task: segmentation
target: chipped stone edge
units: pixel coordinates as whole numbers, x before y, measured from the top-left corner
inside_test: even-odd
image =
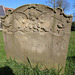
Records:
[[[6,18],[9,14],[13,14],[12,13],[20,8],[27,6],[33,6],[31,7],[39,6],[43,6],[49,9],[51,9],[55,14],[59,8],[60,11],[61,9],[60,15],[62,15],[67,18],[72,18],[74,16],[72,15],[66,15],[63,10],[63,9],[59,7],[55,9],[52,8],[48,6],[40,4],[25,4],[27,5],[23,5],[13,10],[11,9],[8,10],[5,16],[1,17],[1,19],[2,19]]]

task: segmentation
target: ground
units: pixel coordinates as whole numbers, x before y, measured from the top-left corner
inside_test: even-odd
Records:
[[[51,70],[49,71],[50,70],[40,71],[37,66],[34,68],[33,69],[30,65],[30,69],[27,65],[20,64],[22,63],[18,63],[14,60],[11,60],[11,57],[10,59],[6,59],[5,51],[3,38],[2,31],[0,31],[0,73],[1,71],[0,75],[5,75],[5,74],[3,74],[7,72],[4,70],[8,69],[8,73],[11,72],[11,74],[12,75],[50,75],[48,74],[52,75],[56,75],[57,73],[55,74],[53,69],[51,73]],[[69,47],[67,55],[66,65],[65,70],[65,74],[63,75],[75,75],[75,31],[72,31],[71,33],[70,44],[69,42]],[[60,72],[61,71],[60,69],[58,73]],[[8,75],[10,75],[10,74],[6,74]],[[29,62],[30,64],[30,61]],[[34,74],[33,73],[34,71]]]

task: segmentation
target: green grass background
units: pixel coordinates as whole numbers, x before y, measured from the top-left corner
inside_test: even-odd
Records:
[[[8,59],[6,59],[5,51],[3,38],[2,31],[0,31],[0,70],[1,74],[0,75],[7,75],[5,74],[6,72],[10,73],[11,71],[9,70],[11,69],[13,73],[11,74],[6,74],[9,75],[57,75],[61,74],[58,72],[62,71],[60,70],[56,72],[56,70],[54,69],[47,70],[43,71],[39,71],[41,70],[37,67],[39,66],[37,65],[33,68],[29,67],[29,66],[24,64],[18,63],[14,60]],[[67,55],[66,64],[65,71],[64,75],[75,75],[75,31],[72,31],[71,33],[70,44],[69,42],[69,47]],[[7,68],[9,67],[10,69]]]

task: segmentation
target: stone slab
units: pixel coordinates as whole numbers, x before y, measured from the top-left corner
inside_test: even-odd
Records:
[[[6,16],[2,18],[3,33],[5,46],[6,53],[7,57],[15,58],[23,62],[27,62],[27,56],[31,61],[31,63],[37,65],[35,64],[39,63],[43,64],[43,66],[48,68],[55,67],[57,68],[59,64],[61,67],[65,67],[66,57],[67,57],[67,53],[69,42],[71,26],[72,21],[72,17],[70,14],[69,16],[65,14],[61,8],[54,9],[50,7],[44,5],[36,4],[29,4],[27,5],[26,5],[19,7],[13,11],[12,10],[7,12]]]

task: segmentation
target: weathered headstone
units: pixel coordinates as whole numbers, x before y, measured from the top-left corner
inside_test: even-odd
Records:
[[[5,17],[2,18],[3,32],[5,46],[6,54],[8,57],[15,58],[23,62],[27,62],[27,56],[30,59],[32,64],[42,63],[44,66],[48,68],[53,67],[58,67],[58,65],[64,67],[65,65],[67,54],[68,47],[70,35],[71,25],[72,21],[72,17],[70,14],[69,16],[64,14],[63,10],[60,8],[54,9],[44,5],[34,4],[27,4],[29,5],[25,5],[18,8],[13,11],[8,11]]]

